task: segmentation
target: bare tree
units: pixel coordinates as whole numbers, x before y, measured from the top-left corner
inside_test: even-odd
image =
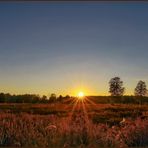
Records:
[[[123,86],[123,81],[121,81],[119,77],[116,77],[112,78],[109,82],[109,92],[111,95],[112,96],[122,96],[124,94],[125,88]]]
[[[137,85],[134,91],[136,97],[137,96],[146,96],[147,92],[146,83],[145,82],[140,80],[137,84]]]

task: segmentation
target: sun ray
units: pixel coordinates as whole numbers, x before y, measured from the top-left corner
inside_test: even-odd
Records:
[[[83,109],[86,122],[87,124],[89,120],[88,115],[84,102],[82,102],[82,105]]]
[[[90,99],[90,96],[89,99],[86,95],[85,97],[83,92],[83,95],[82,93],[78,93],[78,97],[74,97],[74,98],[70,104],[72,104],[72,108],[69,114],[68,120],[70,121],[70,124],[73,123],[74,119],[75,121],[75,117],[80,117],[78,116],[82,117],[81,121],[82,121],[81,123],[83,124],[84,122],[84,125],[87,131],[90,130],[89,124],[91,121],[91,116],[89,116],[89,114],[92,110],[93,107],[97,107],[96,106],[95,102]]]
[[[91,99],[86,97],[86,100],[91,104],[96,106],[96,102],[95,104],[92,100],[89,100]]]
[[[83,101],[83,102],[87,111],[88,111],[92,108],[91,107],[86,99]]]
[[[75,100],[74,104],[73,105],[72,109],[69,115],[69,121],[71,122],[72,117],[75,111],[76,106],[77,108],[78,100]]]

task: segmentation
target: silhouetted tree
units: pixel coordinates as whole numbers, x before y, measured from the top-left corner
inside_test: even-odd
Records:
[[[57,101],[62,102],[63,98],[62,94],[61,96],[60,94],[59,97],[58,96]]]
[[[47,96],[43,95],[41,99],[41,103],[47,103],[48,99],[47,101]]]
[[[0,103],[4,103],[5,101],[5,94],[4,93],[0,93]]]
[[[147,92],[146,83],[145,82],[140,80],[137,84],[137,85],[134,91],[136,97],[137,96],[146,96]]]
[[[109,92],[111,95],[112,96],[122,96],[124,93],[125,88],[123,86],[123,81],[121,81],[119,77],[116,77],[112,78],[109,82]]]
[[[49,102],[55,102],[57,98],[56,99],[56,94],[52,93],[49,99]]]

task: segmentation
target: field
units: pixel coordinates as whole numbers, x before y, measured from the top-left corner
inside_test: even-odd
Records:
[[[69,148],[75,147],[77,148],[84,147],[88,148],[109,147],[135,147],[148,146],[148,104],[133,104],[103,103],[99,103],[78,101],[76,102],[70,102],[58,103],[60,102],[45,104],[17,103],[0,103],[0,146],[23,147],[41,147],[60,148],[58,147]]]

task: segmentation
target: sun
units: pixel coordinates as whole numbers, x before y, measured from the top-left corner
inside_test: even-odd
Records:
[[[79,98],[83,98],[84,97],[84,93],[83,92],[79,92],[78,95]]]

